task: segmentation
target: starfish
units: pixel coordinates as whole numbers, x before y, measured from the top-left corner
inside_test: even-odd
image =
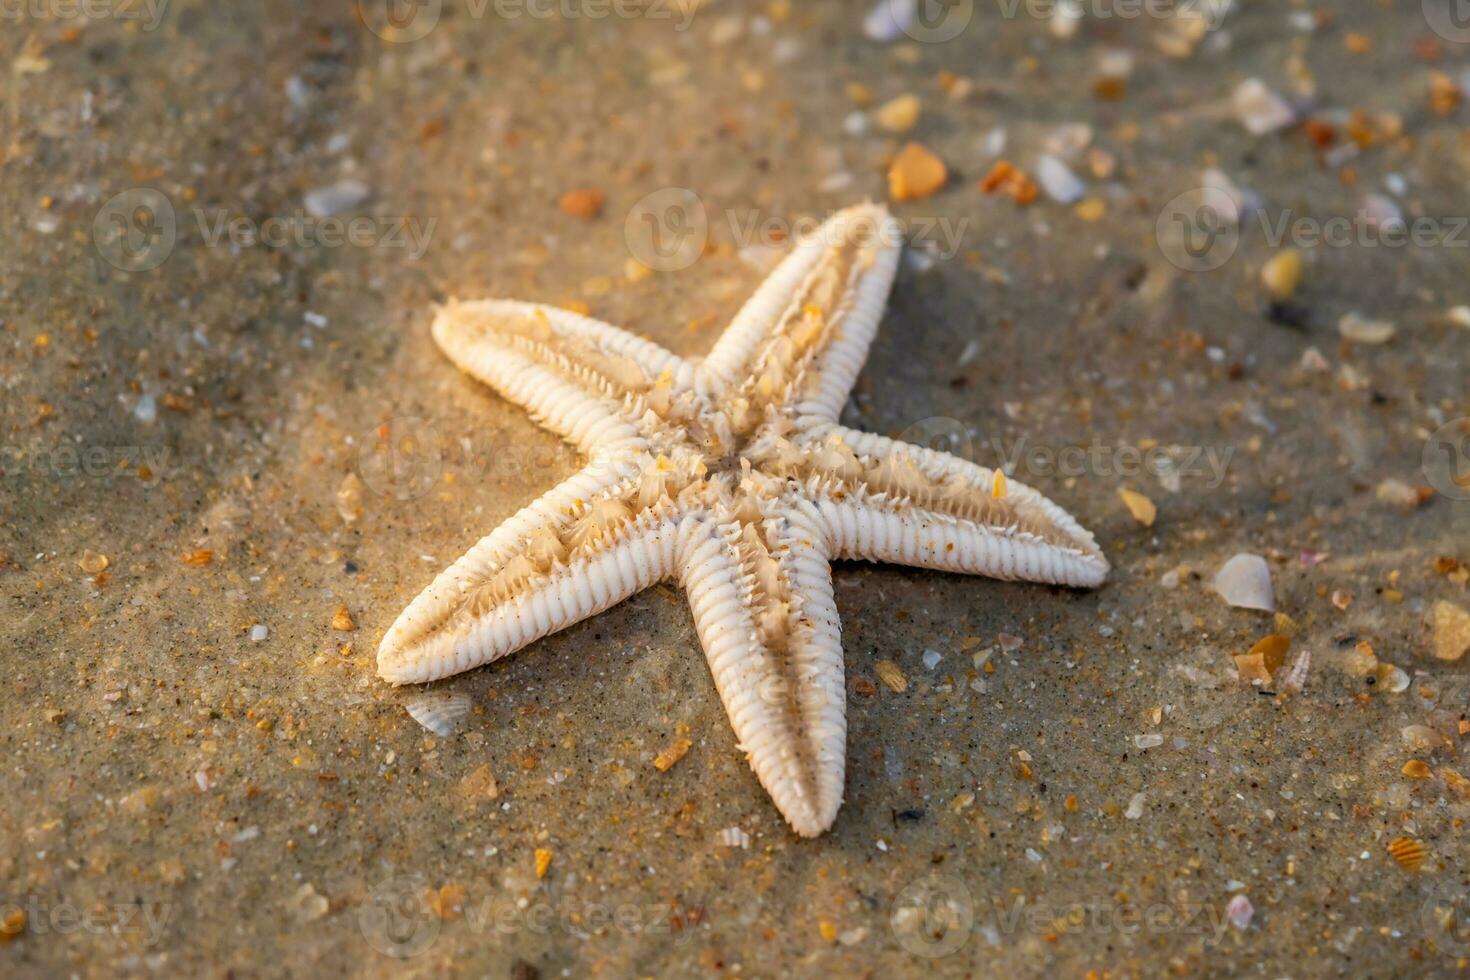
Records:
[[[903,242],[898,224],[881,205],[866,204],[838,212],[789,254],[749,299],[705,359],[686,359],[619,328],[559,308],[505,300],[451,302],[437,310],[432,337],[455,364],[529,412],[588,456],[587,465],[492,531],[439,576],[405,609],[384,636],[378,654],[378,673],[393,684],[429,682],[491,662],[664,580],[682,584],[711,673],[743,753],[776,806],[799,835],[813,837],[830,828],[842,800],[846,733],[844,667],[830,561],[860,559],[1077,587],[1100,585],[1109,567],[1091,535],[1060,507],[1018,481],[955,456],[845,427],[837,421],[881,318]]]

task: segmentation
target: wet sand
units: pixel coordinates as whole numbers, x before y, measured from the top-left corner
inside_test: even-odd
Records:
[[[9,975],[895,976],[1444,975],[1470,958],[1470,883],[1463,868],[1465,665],[1434,656],[1435,603],[1465,608],[1470,503],[1424,456],[1470,408],[1466,379],[1468,234],[1454,231],[1470,185],[1470,113],[1433,80],[1465,78],[1470,52],[1406,4],[1251,5],[1181,49],[1169,21],[1088,17],[1067,40],[1046,21],[981,3],[954,39],[871,39],[856,4],[712,5],[596,19],[431,2],[392,31],[377,16],[297,4],[212,5],[174,0],[157,18],[8,18],[0,29],[0,195],[7,228],[0,260],[0,638],[10,670],[0,716],[10,762],[0,780],[0,970]],[[1096,533],[1115,571],[1092,593],[853,563],[835,569],[849,679],[847,798],[831,833],[807,842],[789,832],[737,751],[680,592],[657,588],[498,663],[435,685],[474,699],[463,731],[433,736],[373,672],[377,639],[440,568],[579,463],[573,452],[440,357],[427,333],[435,301],[498,295],[582,308],[685,354],[703,354],[800,223],[864,198],[886,199],[891,158],[912,140],[946,163],[946,187],[893,208],[915,240],[845,419],[877,433],[962,434],[958,449],[1039,488]],[[1274,308],[1260,279],[1272,228],[1356,214],[1371,193],[1444,232],[1437,244],[1305,244],[1302,284]],[[1241,191],[1238,241],[1223,255],[1209,236],[1181,252],[1168,207],[1216,167]],[[1213,589],[1215,571],[1242,551],[1267,559],[1278,615],[1230,607]],[[1076,203],[978,187],[1004,158],[1034,181],[1048,152],[1085,186]],[[1257,136],[1240,123],[1231,94],[1252,77],[1283,97],[1299,121]],[[1254,686],[1234,660],[1267,635],[1290,635],[1287,658]],[[706,244],[649,255],[648,212]],[[1395,326],[1379,345],[1346,340],[1339,324],[1347,313]],[[639,203],[675,187],[694,192],[704,216],[655,210]],[[885,131],[883,105],[911,93],[922,107],[911,129]],[[682,736],[693,748],[665,773],[652,762]],[[1121,488],[1150,498],[1152,527],[1129,512]],[[596,215],[560,201],[577,189],[603,195]],[[1310,652],[1303,690],[1281,681]],[[883,682],[879,661],[898,667],[907,689]]]

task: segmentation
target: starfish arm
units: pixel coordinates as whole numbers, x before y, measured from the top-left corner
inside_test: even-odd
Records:
[[[611,462],[596,460],[503,523],[436,578],[400,615],[383,639],[378,652],[378,672],[384,679],[397,684],[428,682],[501,658],[536,640],[608,608],[672,574],[676,523],[673,504],[666,498],[648,507],[638,508],[640,479]]]
[[[1096,587],[1105,579],[1109,565],[1093,538],[1070,514],[1032,488],[953,455],[835,425],[799,434],[794,444],[800,453],[787,461],[788,475],[804,482],[820,501],[819,510],[831,529],[835,556],[875,560],[1015,580],[1029,580],[1079,587]]]
[[[704,362],[705,369],[722,379],[731,396],[756,405],[773,405],[795,416],[813,416],[834,422],[860,370],[880,321],[902,247],[902,230],[882,205],[866,204],[838,212],[793,250],[744,305]],[[749,377],[749,381],[737,390],[732,382]]]
[[[828,560],[829,536],[815,508],[767,501],[765,517],[757,523],[713,520],[707,516],[688,518],[681,532],[677,561],[715,684],[748,762],[782,814],[799,835],[815,836],[830,828],[842,800],[846,731],[842,648]]]
[[[699,374],[693,365],[662,348],[611,325],[550,306],[506,300],[487,300],[451,303],[440,308],[432,326],[432,337],[457,366],[530,411],[534,418],[586,452],[639,440],[643,433],[640,423],[652,400],[695,387]]]

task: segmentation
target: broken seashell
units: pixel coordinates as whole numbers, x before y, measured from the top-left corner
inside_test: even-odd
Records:
[[[1428,855],[1428,850],[1425,844],[1421,841],[1405,837],[1400,837],[1392,839],[1387,845],[1387,849],[1391,856],[1402,866],[1408,870],[1417,871],[1422,867]]]
[[[1344,315],[1339,322],[1339,332],[1342,337],[1351,342],[1375,346],[1387,343],[1395,334],[1398,328],[1391,321],[1370,319],[1356,312],[1351,312]]]
[[[1214,584],[1217,592],[1231,606],[1270,612],[1275,611],[1274,594],[1270,569],[1264,559],[1257,555],[1246,553],[1240,553],[1231,558],[1217,573]]]
[[[1242,125],[1253,135],[1265,135],[1290,125],[1295,119],[1295,113],[1289,104],[1279,95],[1270,89],[1258,78],[1250,78],[1240,84],[1233,93],[1232,102],[1235,115]]]
[[[412,718],[427,730],[441,737],[449,737],[461,729],[472,708],[473,700],[470,695],[457,691],[433,691],[417,694],[406,701],[405,708]]]

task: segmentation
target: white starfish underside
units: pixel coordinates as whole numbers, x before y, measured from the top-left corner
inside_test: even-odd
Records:
[[[829,561],[862,559],[1082,587],[1101,584],[1109,567],[1090,534],[1062,509],[1028,487],[954,456],[843,427],[836,422],[879,323],[901,248],[900,229],[882,206],[864,205],[838,213],[789,255],[748,301],[705,360],[687,360],[618,328],[550,306],[499,300],[451,303],[437,312],[432,336],[455,364],[528,410],[591,458],[584,468],[500,525],[439,576],[406,608],[384,637],[377,657],[380,675],[398,685],[430,681],[486,664],[663,580],[678,581],[685,588],[713,678],[748,763],[796,832],[813,837],[830,827],[842,800],[846,731],[843,657]]]

